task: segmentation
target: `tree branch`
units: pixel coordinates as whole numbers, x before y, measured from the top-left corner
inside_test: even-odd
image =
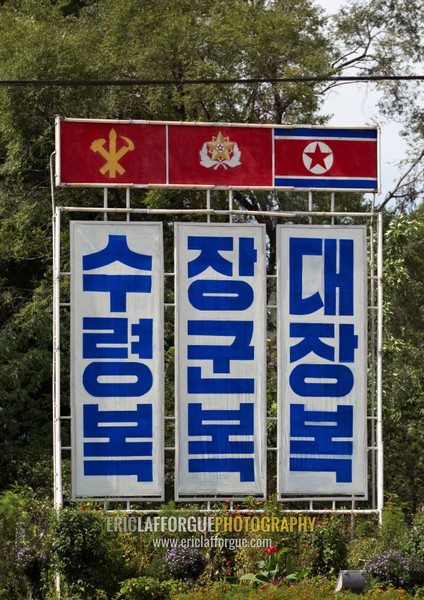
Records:
[[[406,179],[416,167],[424,157],[424,148],[416,159],[412,163],[409,168],[400,178],[396,184],[393,190],[388,192],[383,202],[377,209],[381,211],[387,204],[391,200],[396,197],[398,190],[403,186]]]

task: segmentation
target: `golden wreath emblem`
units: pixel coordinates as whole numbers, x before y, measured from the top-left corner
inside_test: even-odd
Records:
[[[223,135],[220,130],[217,136],[212,136],[212,140],[204,143],[200,152],[200,163],[203,167],[218,169],[221,165],[225,170],[229,167],[233,168],[241,165],[241,152],[236,142],[230,141],[229,137]]]

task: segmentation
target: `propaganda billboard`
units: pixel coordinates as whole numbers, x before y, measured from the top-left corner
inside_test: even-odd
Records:
[[[72,492],[74,498],[163,498],[163,425],[164,419],[163,368],[163,288],[162,223],[96,222],[73,222],[71,226],[71,405],[72,427]]]
[[[71,221],[71,393],[73,498],[160,500],[164,499],[164,281],[162,223]],[[175,223],[175,499],[266,497],[267,429],[266,383],[267,371],[267,262],[266,229],[262,224],[209,223]],[[367,270],[366,229],[361,226],[278,225],[276,238],[278,298],[277,306],[278,394],[277,492],[279,497],[362,497],[367,496]],[[338,191],[377,192],[379,188],[379,131],[375,127],[343,128],[312,126],[56,119],[56,185],[64,187],[140,187],[144,188]]]
[[[265,495],[266,487],[266,290],[265,231],[263,225],[200,224],[176,223],[176,387],[177,449],[176,474],[177,496],[212,496]]]
[[[112,187],[116,186],[147,187],[312,190],[377,192],[379,185],[378,159],[379,147],[378,128],[342,128],[311,126],[275,126],[271,125],[190,123],[56,119],[56,186],[79,186]]]
[[[283,225],[277,227],[278,249],[278,379],[279,383],[278,436],[278,491],[280,495],[367,495],[367,425],[366,418],[367,360],[367,281],[366,228],[361,226],[307,226]]]

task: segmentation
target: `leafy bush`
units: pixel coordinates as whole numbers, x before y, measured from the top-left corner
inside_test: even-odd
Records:
[[[178,592],[175,582],[171,581],[160,581],[152,577],[143,576],[141,577],[128,579],[121,584],[120,590],[117,596],[117,600],[166,600],[170,597],[172,592]]]
[[[100,541],[103,530],[103,523],[96,512],[79,512],[74,509],[65,508],[58,515],[52,529],[52,545],[55,551],[56,563],[61,573],[71,579],[78,577],[101,559],[103,554]]]
[[[416,556],[424,562],[424,507],[422,507],[419,513],[416,514],[413,518],[407,543],[406,544],[406,548],[408,552],[412,555]]]
[[[259,561],[257,566],[259,570],[256,574],[252,573],[247,573],[240,578],[240,581],[248,581],[252,583],[268,583],[277,585],[284,581],[297,583],[305,577],[311,571],[308,568],[298,572],[294,571],[292,564],[291,553],[291,548],[285,547],[278,551],[276,546],[266,548],[267,559]],[[283,566],[281,559],[284,554],[285,558],[285,563]]]
[[[364,570],[370,575],[378,579],[381,583],[407,589],[420,584],[424,583],[424,565],[409,557],[404,555],[398,550],[388,550],[375,556],[365,563]]]
[[[106,533],[104,516],[97,511],[77,508],[66,508],[60,511],[53,523],[51,533],[51,543],[55,566],[64,578],[64,582],[75,597],[92,598],[95,590],[105,590],[111,593],[116,593],[120,581],[129,575],[127,570],[122,552],[114,536]]]
[[[47,532],[49,527],[49,520],[50,508],[47,502],[35,498],[33,491],[29,487],[13,490],[9,490],[0,494],[0,598],[23,598],[30,593],[32,597],[39,597],[44,584],[48,563],[48,557],[46,545]]]
[[[47,560],[48,562],[44,541],[44,535],[42,531],[41,533],[32,536],[32,539],[19,546],[16,553],[16,564],[18,572],[24,575],[27,579],[29,584],[34,588],[39,588],[41,581],[43,569],[47,567]]]
[[[172,578],[180,580],[196,579],[201,575],[206,565],[206,561],[202,553],[196,548],[177,546],[167,551],[164,558],[164,572]]]
[[[385,506],[383,510],[382,521],[382,525],[379,534],[379,544],[382,551],[394,549],[403,551],[408,537],[408,529],[402,507],[394,500],[390,499]]]
[[[350,523],[343,517],[333,515],[322,519],[318,519],[314,532],[310,535],[310,547],[311,565],[312,573],[316,575],[321,574],[329,574],[334,575],[347,566],[348,547],[350,539]]]

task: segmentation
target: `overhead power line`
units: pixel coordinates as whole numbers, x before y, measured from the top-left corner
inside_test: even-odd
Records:
[[[40,87],[44,86],[49,87],[53,86],[60,87],[78,87],[85,86],[89,87],[126,86],[146,86],[201,85],[257,84],[266,83],[306,83],[329,82],[341,83],[346,82],[368,82],[391,81],[424,81],[424,75],[372,75],[368,76],[316,76],[294,77],[270,78],[221,78],[169,80],[165,79],[161,80],[147,80],[125,79],[121,80],[105,79],[95,80],[73,79],[51,79],[29,80],[0,80],[0,86],[7,87]]]

